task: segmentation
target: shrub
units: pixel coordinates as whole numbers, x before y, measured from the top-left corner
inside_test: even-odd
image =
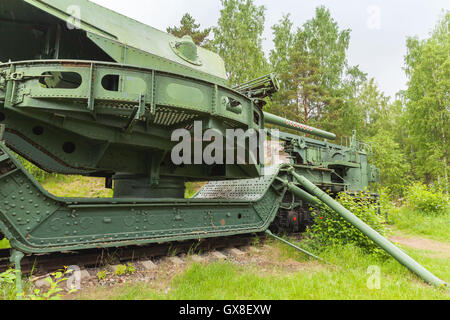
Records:
[[[329,246],[339,246],[348,244],[352,244],[362,248],[365,252],[384,255],[384,251],[380,248],[371,240],[330,208],[324,205],[317,210],[312,211],[315,222],[307,231],[306,236],[313,240],[318,249],[323,249]],[[385,236],[387,232],[385,225],[384,215],[380,214],[378,205],[362,193],[356,198],[344,193],[340,193],[336,200],[356,216],[382,235]]]
[[[124,265],[121,265],[117,266],[117,267],[115,271],[115,275],[117,276],[121,276],[126,274],[126,269],[128,268]]]
[[[115,272],[115,275],[120,276],[126,275],[130,275],[134,274],[136,270],[134,266],[130,263],[126,264],[128,265],[121,265],[117,266],[117,268]]]
[[[2,273],[0,273],[0,299],[3,300],[12,300],[16,299],[17,296],[15,284],[16,278],[16,271],[12,269],[8,269],[8,270]]]
[[[23,300],[61,300],[62,295],[59,293],[64,290],[59,286],[65,281],[69,279],[65,277],[72,271],[65,267],[65,268],[57,272],[50,274],[52,275],[44,280],[50,284],[50,288],[45,292],[39,289],[35,289],[30,292],[29,283],[24,285],[21,296]],[[8,269],[8,270],[0,274],[0,299],[5,300],[14,300],[20,297],[17,291],[16,284],[16,279],[19,275],[19,271],[12,269]],[[68,293],[72,293],[76,291],[75,288]]]
[[[387,187],[381,187],[376,190],[380,197],[380,211],[383,216],[388,220],[389,219],[389,215],[395,210],[396,206],[393,200],[393,194],[391,190]]]
[[[50,287],[47,292],[44,292],[39,289],[34,289],[33,293],[25,296],[24,298],[27,300],[61,300],[62,296],[60,293],[64,290],[58,286],[69,279],[66,276],[72,271],[66,267],[62,270],[58,271],[51,274],[51,277],[48,277],[44,280],[49,283]],[[76,289],[69,290],[69,293],[73,293],[77,291]]]
[[[135,267],[130,263],[127,264],[126,273],[131,275],[135,273],[136,271]]]
[[[406,202],[408,207],[416,212],[426,215],[438,215],[447,214],[450,212],[450,208],[449,197],[443,192],[437,188],[433,188],[425,185],[421,183],[415,183],[407,188],[406,198]]]
[[[97,273],[97,277],[99,281],[101,281],[106,280],[107,272],[106,270],[102,270],[104,271],[100,271]]]
[[[408,184],[410,179],[408,174],[411,169],[406,156],[402,150],[401,146],[395,141],[391,131],[385,130],[380,130],[376,135],[369,139],[369,141],[373,147],[373,153],[371,157],[371,162],[377,167],[381,169],[381,185],[389,188],[391,194],[397,197],[403,195],[403,186]]]
[[[186,183],[185,198],[192,198],[196,193],[196,191],[194,187],[193,183]]]
[[[10,246],[9,241],[5,238],[6,239],[1,239],[1,236],[0,238],[0,249],[6,249],[10,248]]]

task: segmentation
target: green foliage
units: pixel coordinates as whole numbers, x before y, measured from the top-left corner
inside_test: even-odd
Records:
[[[167,32],[181,38],[186,35],[189,35],[198,46],[209,47],[209,40],[207,39],[210,34],[212,29],[208,28],[200,31],[200,24],[196,24],[194,18],[187,12],[182,18],[179,27],[168,27]]]
[[[97,277],[99,281],[102,281],[106,279],[107,271],[105,270],[101,271],[100,270],[97,274]]]
[[[425,185],[421,183],[415,183],[407,188],[406,199],[408,207],[419,213],[426,215],[441,215],[450,213],[450,205],[449,196],[437,188],[433,188]]]
[[[15,289],[16,273],[18,272],[12,269],[8,269],[8,270],[2,273],[0,273],[0,300],[13,300],[17,298],[16,287]]]
[[[399,230],[408,235],[415,235],[423,237],[423,236],[440,241],[449,242],[450,226],[450,214],[438,215],[427,215],[421,214],[407,207],[401,207],[399,208],[394,208],[390,213],[389,218],[389,222],[392,223],[394,228]]]
[[[383,129],[367,141],[371,143],[373,152],[370,159],[371,163],[382,169],[381,176],[382,186],[389,188],[393,195],[401,196],[403,192],[404,186],[408,184],[410,179],[409,174],[411,168],[402,149],[399,144],[395,142],[391,132]]]
[[[43,291],[39,289],[35,289],[30,293],[28,288],[23,288],[24,292],[22,294],[22,299],[27,300],[61,300],[62,295],[59,293],[64,290],[60,286],[63,282],[68,280],[67,275],[73,271],[66,267],[59,271],[52,273],[48,278],[44,279],[49,283],[50,287],[47,291]],[[17,277],[19,271],[13,269],[9,269],[5,272],[0,274],[0,278],[1,298],[7,300],[14,300],[18,298],[18,294],[15,286]],[[76,289],[69,291],[70,294],[76,292]]]
[[[269,59],[273,70],[278,73],[281,74],[288,72],[289,68],[289,58],[290,52],[295,40],[295,35],[292,31],[293,27],[293,23],[290,19],[290,15],[286,14],[279,22],[279,24],[272,26],[272,29],[274,37],[274,49],[271,50]],[[284,81],[280,84],[283,85]]]
[[[368,80],[361,81],[363,78],[358,76],[358,69],[352,71],[357,76],[354,76],[350,83],[351,88],[348,93],[349,99],[349,111],[345,113],[347,116],[343,121],[349,121],[349,124],[342,123],[344,132],[350,130],[356,129],[363,138],[372,137],[379,133],[380,130],[388,131],[392,130],[390,122],[394,121],[391,118],[393,109],[391,104],[389,104],[389,97],[386,97],[379,89],[376,84],[375,79],[372,78]]]
[[[111,198],[113,195],[113,190],[105,188],[104,179],[100,178],[94,178],[78,176],[59,175],[57,176],[48,178],[42,182],[42,186],[53,195],[60,197],[94,198]]]
[[[57,272],[51,274],[51,277],[44,279],[50,284],[50,288],[44,292],[39,289],[35,289],[32,294],[25,296],[25,300],[61,300],[61,296],[60,292],[64,290],[58,286],[61,284],[61,283],[68,280],[67,275],[69,273],[73,270],[68,270],[66,266],[64,269]],[[68,293],[72,293],[77,292],[75,288]]]
[[[19,155],[15,153],[13,154],[19,159],[26,170],[40,183],[41,183],[52,177],[57,177],[57,175],[52,173],[49,173],[39,168],[24,158]]]
[[[267,109],[271,112],[290,119],[320,127],[333,132],[340,136],[347,135],[355,129],[363,133],[375,124],[376,120],[386,113],[388,98],[378,90],[373,79],[367,81],[367,76],[357,67],[348,66],[347,55],[350,38],[350,30],[341,30],[336,22],[332,17],[329,10],[324,7],[317,7],[315,16],[295,31],[289,15],[283,17],[278,24],[272,27],[274,38],[274,48],[270,54],[270,60],[273,71],[279,73],[281,82],[281,91],[274,96]]]
[[[93,178],[78,176],[66,175],[62,175],[46,172],[37,167],[19,155],[18,154],[14,154],[21,162],[27,171],[48,191],[52,194],[60,197],[101,198],[111,198],[113,195],[113,190],[104,188],[104,180],[101,178]],[[0,247],[1,245],[1,239],[0,240]]]
[[[377,190],[378,195],[379,193],[380,199],[380,208],[381,214],[385,216],[385,217],[390,215],[396,207],[394,202],[393,201],[391,191],[388,187],[379,187]]]
[[[408,53],[405,59],[406,71],[409,80],[408,88],[403,94],[405,101],[405,123],[408,138],[406,146],[410,152],[410,157],[415,169],[416,176],[426,183],[444,179],[447,188],[449,183],[448,170],[448,151],[450,147],[449,137],[450,133],[449,117],[450,93],[450,34],[449,30],[450,22],[450,14],[448,10],[440,21],[429,39],[421,41],[416,38],[409,38],[407,42]]]
[[[115,273],[116,276],[131,275],[135,273],[135,267],[130,263],[126,264],[128,265],[119,265],[116,270]]]
[[[125,265],[121,265],[117,266],[117,267],[115,271],[115,275],[117,276],[121,276],[126,274],[126,272],[127,266]]]
[[[5,249],[10,248],[10,245],[8,240],[7,239],[4,239],[0,240],[0,249]]]
[[[319,83],[325,88],[336,88],[341,84],[347,63],[346,52],[348,48],[350,40],[350,29],[340,30],[336,21],[332,18],[329,10],[323,6],[316,7],[315,17],[304,24],[300,34],[300,40],[303,46],[303,50],[308,54],[316,58],[320,63],[323,73]]]
[[[213,28],[214,36],[213,47],[224,60],[230,84],[235,85],[243,83],[263,75],[269,73],[269,68],[262,47],[262,35],[264,30],[265,14],[265,6],[255,6],[254,0],[221,0],[223,6],[217,27]]]
[[[130,263],[127,264],[126,273],[130,275],[131,275],[135,273],[136,271],[135,267]]]
[[[205,182],[189,182],[185,184],[186,189],[185,192],[185,198],[191,198],[207,183]]]
[[[406,57],[406,72],[409,79],[408,89],[392,103],[378,88],[374,79],[370,79],[357,67],[348,66],[347,53],[350,37],[350,30],[341,30],[326,7],[318,7],[314,17],[295,30],[289,15],[284,16],[272,29],[274,37],[274,48],[270,53],[271,69],[279,74],[281,79],[281,89],[266,106],[269,112],[301,122],[306,122],[337,134],[338,138],[349,134],[355,128],[361,138],[372,143],[374,152],[372,160],[382,171],[382,186],[389,188],[393,196],[402,197],[404,187],[416,178],[429,183],[434,182],[442,185],[448,193],[449,182],[448,171],[449,130],[448,113],[450,82],[450,35],[448,31],[450,23],[450,13],[446,12],[429,38],[423,41],[413,38],[408,39],[408,53]]]
[[[350,244],[355,245],[361,248],[367,253],[384,255],[384,251],[381,249],[371,240],[352,225],[328,207],[322,206],[319,212],[313,212],[315,224],[307,230],[306,236],[314,241],[318,248],[325,248],[331,246],[338,246]],[[385,220],[383,215],[380,215],[378,205],[363,193],[356,198],[347,194],[341,193],[336,200],[340,203],[356,216],[382,235],[386,236],[387,230],[384,224]]]
[[[192,198],[196,193],[197,192],[193,183],[186,183],[185,199],[186,198]]]
[[[385,259],[377,256],[365,254],[360,248],[350,245],[337,247],[330,247],[321,252],[321,257],[338,267],[332,267],[314,262],[307,262],[293,258],[298,262],[293,269],[289,262],[286,266],[279,261],[262,265],[258,258],[256,263],[247,262],[244,266],[228,262],[223,263],[193,264],[165,285],[158,279],[158,285],[150,285],[146,283],[127,284],[111,288],[99,288],[87,295],[81,296],[80,299],[135,300],[166,300],[262,300],[354,300],[417,300],[448,299],[450,295],[444,290],[439,290],[427,285],[394,259]],[[413,258],[424,263],[436,275],[444,279],[449,279],[448,259],[428,258],[422,252],[412,252]],[[379,266],[381,270],[381,286],[379,290],[370,289],[367,285],[370,275],[367,270],[371,266]],[[290,248],[283,244],[277,244],[270,249],[278,259],[280,250]]]

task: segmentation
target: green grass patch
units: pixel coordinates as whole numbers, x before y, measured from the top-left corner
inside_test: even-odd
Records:
[[[93,178],[78,176],[65,176],[59,175],[46,179],[43,183],[43,187],[52,194],[59,197],[91,198],[111,198],[113,195],[113,190],[106,189],[104,183],[104,179],[100,178]]]
[[[242,266],[229,262],[223,263],[214,263],[206,265],[193,264],[184,272],[174,277],[168,285],[169,290],[157,290],[148,284],[126,285],[113,289],[102,289],[101,293],[97,292],[97,297],[115,300],[142,300],[163,299],[178,300],[182,299],[195,300],[257,300],[261,299],[276,300],[328,300],[345,299],[368,300],[417,300],[449,299],[450,295],[443,289],[436,289],[426,284],[392,258],[382,259],[377,256],[364,254],[360,248],[350,245],[338,247],[329,248],[321,252],[321,256],[334,265],[330,266],[323,264],[316,268],[308,268],[295,271],[287,271],[280,267],[275,267],[266,270],[257,265],[249,264]],[[418,250],[413,251],[409,250],[410,255],[444,280],[450,278],[450,272],[446,259],[428,258],[426,254]],[[372,274],[368,272],[369,268],[374,266],[380,269],[380,289],[372,289],[367,285]],[[283,254],[288,257],[297,259],[287,247],[275,245],[274,250],[287,250]],[[300,256],[298,261],[305,261],[305,256]]]
[[[186,188],[185,193],[185,198],[191,198],[207,183],[205,182],[189,182],[185,184]]]
[[[419,212],[415,212],[407,208],[403,207],[401,208],[397,208],[390,212],[389,219],[396,229],[400,230],[408,234],[421,236],[425,236],[432,239],[450,242],[450,214],[435,216],[424,215]]]
[[[7,239],[4,239],[0,240],[0,249],[6,249],[10,248],[10,245],[8,240]]]

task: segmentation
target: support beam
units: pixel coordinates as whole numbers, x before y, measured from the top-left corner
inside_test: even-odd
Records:
[[[17,296],[18,300],[22,300],[23,293],[22,278],[21,265],[21,261],[24,256],[25,255],[21,252],[14,249],[13,249],[11,254],[10,261],[15,264],[16,278],[16,288]]]
[[[318,260],[325,263],[329,264],[328,262],[324,260],[305,250],[283,239],[275,235],[269,230],[267,230],[266,233],[267,234],[272,237],[292,247],[301,252]]]
[[[311,194],[318,198],[322,202],[332,209],[342,217],[349,222],[398,261],[427,282],[437,287],[444,286],[448,286],[448,284],[434,275],[381,235],[370,227],[344,207],[303,176],[297,174],[292,167],[289,171],[294,178]]]

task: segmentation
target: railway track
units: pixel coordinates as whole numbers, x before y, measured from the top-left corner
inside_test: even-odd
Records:
[[[75,252],[68,252],[39,255],[28,255],[23,258],[21,263],[22,273],[26,275],[32,273],[33,277],[40,277],[60,269],[65,266],[76,265],[82,268],[97,268],[117,264],[125,264],[129,262],[135,262],[151,260],[163,257],[191,253],[205,253],[229,248],[247,246],[254,243],[256,238],[262,241],[265,239],[265,234],[250,235],[216,238],[206,239],[191,241],[174,242],[141,246],[134,246],[114,248],[83,250]],[[10,249],[2,249],[0,252],[0,273],[6,270],[13,265],[9,262],[10,255]]]

